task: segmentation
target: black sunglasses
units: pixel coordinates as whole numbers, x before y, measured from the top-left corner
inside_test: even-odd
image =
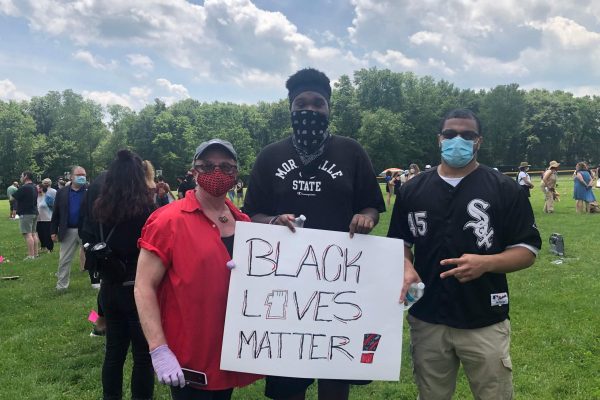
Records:
[[[225,174],[229,175],[233,175],[237,171],[237,167],[238,166],[226,163],[222,163],[217,165],[211,164],[197,164],[193,166],[195,170],[200,173],[210,173],[214,172],[216,168],[220,168],[218,169]]]
[[[481,135],[477,132],[473,131],[457,131],[452,129],[448,129],[441,132],[441,134],[444,139],[451,139],[459,135],[464,139],[467,140],[474,140]]]

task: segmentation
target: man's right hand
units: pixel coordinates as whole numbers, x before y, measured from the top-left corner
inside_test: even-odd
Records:
[[[405,258],[404,261],[404,279],[402,288],[399,300],[400,303],[405,303],[406,295],[411,284],[421,282],[421,279],[415,269],[413,263],[409,259]]]
[[[281,214],[274,220],[272,224],[277,225],[281,225],[286,226],[293,232],[295,232],[294,220],[296,218],[294,214]]]
[[[51,234],[51,239],[53,242],[57,242],[58,241],[58,237],[57,234]]]

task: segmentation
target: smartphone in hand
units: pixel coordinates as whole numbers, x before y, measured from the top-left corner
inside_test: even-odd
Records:
[[[186,384],[192,387],[200,388],[204,388],[207,384],[207,378],[204,372],[197,371],[185,368],[182,368]]]

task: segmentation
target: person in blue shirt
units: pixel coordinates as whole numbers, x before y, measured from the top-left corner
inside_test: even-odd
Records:
[[[71,183],[58,191],[55,200],[53,213],[51,223],[52,240],[60,242],[59,264],[58,267],[56,289],[60,291],[68,289],[69,284],[71,263],[74,256],[79,253],[81,246],[81,240],[78,234],[78,229],[80,221],[80,213],[82,200],[87,189],[87,179],[85,169],[79,166],[74,166],[71,172]]]

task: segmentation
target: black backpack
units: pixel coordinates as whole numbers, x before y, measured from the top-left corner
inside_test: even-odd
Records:
[[[550,236],[549,240],[550,248],[550,252],[555,255],[562,256],[564,256],[565,250],[564,240],[562,235],[558,233],[552,233]]]

